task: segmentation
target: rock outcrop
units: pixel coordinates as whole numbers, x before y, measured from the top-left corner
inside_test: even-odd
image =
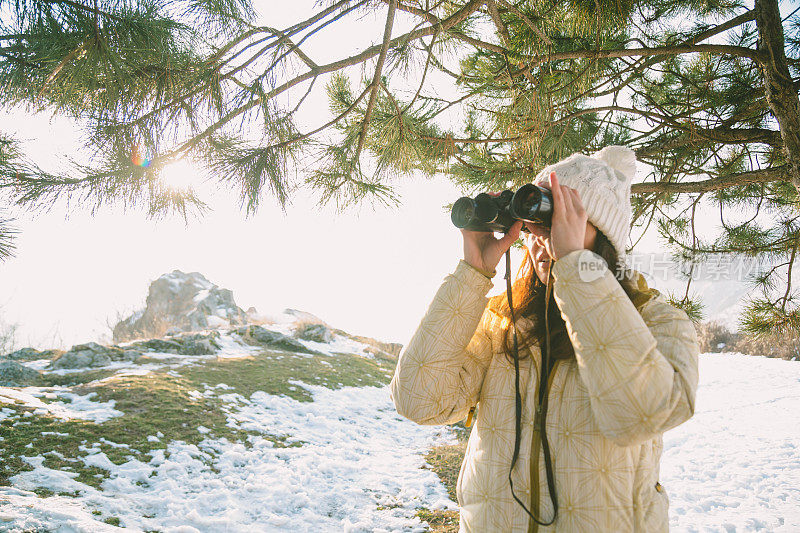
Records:
[[[235,304],[232,291],[218,287],[198,272],[187,273],[176,270],[161,276],[150,284],[145,307],[115,325],[113,332],[114,345],[106,345],[90,342],[73,346],[67,351],[24,348],[0,357],[0,383],[27,384],[40,380],[42,364],[27,365],[18,363],[46,359],[50,360],[44,371],[106,368],[117,363],[142,363],[164,358],[164,354],[179,356],[206,356],[215,354],[232,343],[243,342],[248,345],[299,353],[320,355],[329,351],[325,348],[313,349],[305,345],[312,343],[332,344],[339,335],[365,345],[361,350],[373,355],[391,359],[397,357],[402,346],[350,334],[334,328],[313,314],[295,309],[285,309],[280,317],[261,316],[253,306],[245,312]],[[265,324],[277,325],[271,330]]]
[[[34,385],[38,385],[40,378],[40,372],[36,370],[26,367],[15,361],[8,360],[0,361],[0,386],[13,387],[18,387]]]
[[[163,275],[151,283],[146,301],[146,307],[120,322],[114,327],[113,336],[115,342],[139,338],[157,338],[165,335],[247,324],[248,314],[236,305],[231,290],[220,288],[206,279],[203,275],[197,272],[185,273],[179,270],[175,270]]]
[[[4,355],[3,358],[11,360],[31,361],[45,359],[52,359],[63,351],[50,349],[48,350],[40,350],[30,347],[26,347]]]
[[[142,351],[114,346],[106,346],[93,342],[74,346],[54,359],[48,367],[49,370],[58,369],[70,369],[103,367],[109,365],[113,362],[124,361],[135,361],[142,355]]]
[[[333,338],[333,334],[329,328],[324,324],[302,323],[293,334],[299,339],[323,343],[331,342]]]
[[[296,339],[275,331],[268,330],[260,325],[248,325],[235,330],[238,335],[246,342],[253,345],[261,345],[287,351],[318,354],[319,352],[308,348]]]
[[[353,340],[369,346],[364,350],[373,355],[381,355],[395,360],[399,355],[403,347],[403,345],[399,343],[389,343],[377,340],[373,338],[350,334],[342,330],[334,329],[332,333],[344,336]]]

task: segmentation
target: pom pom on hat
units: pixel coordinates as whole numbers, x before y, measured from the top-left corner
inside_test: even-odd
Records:
[[[636,174],[636,156],[634,151],[626,147],[616,145],[606,147],[591,156],[602,161],[621,174],[625,181],[630,182]]]
[[[629,234],[631,214],[630,194],[631,184],[635,175],[637,162],[635,152],[626,146],[607,146],[591,156],[576,153],[557,163],[547,166],[538,173],[534,181],[535,184],[550,186],[549,177],[551,172],[555,172],[561,185],[576,189],[580,196],[590,222],[607,237],[614,246],[619,256],[623,258]]]

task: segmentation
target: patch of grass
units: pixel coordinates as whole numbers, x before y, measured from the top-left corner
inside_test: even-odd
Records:
[[[227,417],[222,408],[224,403],[216,397],[199,397],[190,395],[190,391],[203,390],[202,386],[187,377],[171,375],[165,372],[156,372],[143,375],[131,375],[110,379],[100,385],[83,389],[81,393],[91,391],[97,393],[96,401],[115,400],[115,408],[123,412],[124,416],[114,418],[102,424],[103,433],[111,441],[127,445],[138,451],[149,451],[166,448],[166,442],[178,440],[196,445],[206,437],[196,429],[202,425],[211,430],[210,435],[216,438],[225,437],[232,441],[241,440],[247,436],[244,432],[227,427]],[[116,458],[122,459],[132,453],[128,448],[114,448]],[[160,442],[150,442],[146,438],[159,432],[164,435]],[[108,457],[115,462],[115,457]]]
[[[114,376],[111,370],[93,370],[61,376],[44,375],[48,385],[73,386],[75,394],[97,393],[93,400],[98,402],[115,401],[114,407],[125,414],[100,424],[78,420],[61,420],[48,415],[21,416],[33,409],[11,404],[2,406],[14,409],[17,413],[0,422],[0,485],[10,485],[9,477],[33,468],[21,458],[44,455],[46,467],[78,474],[75,480],[99,489],[109,474],[106,470],[87,466],[79,459],[88,453],[80,448],[100,443],[99,448],[116,465],[135,458],[147,463],[154,451],[166,448],[170,440],[198,444],[206,437],[226,439],[247,444],[247,432],[227,427],[226,404],[218,398],[219,394],[235,392],[247,397],[258,391],[289,396],[299,401],[312,401],[311,394],[301,386],[292,385],[289,381],[296,380],[336,389],[345,386],[383,386],[390,381],[395,362],[386,358],[369,359],[350,354],[333,356],[300,354],[266,350],[252,357],[237,359],[203,360],[171,370],[166,369],[143,375]],[[302,447],[302,442],[286,442],[288,437],[261,435],[273,441],[276,447]],[[206,386],[213,387],[222,382],[233,389],[217,389],[212,396],[199,396],[192,391],[205,392]],[[160,441],[148,441],[147,436],[163,433]],[[207,435],[196,429],[201,425],[211,430]],[[113,446],[100,440],[107,440],[122,446]],[[57,434],[42,435],[43,431]],[[52,494],[42,489],[41,494]]]
[[[463,421],[450,425],[457,435],[460,442],[454,445],[445,445],[432,448],[426,455],[425,458],[431,469],[439,476],[446,488],[452,501],[457,501],[456,486],[461,466],[463,462],[467,443],[471,429],[464,426]],[[420,519],[429,523],[430,531],[438,533],[456,533],[459,528],[459,511],[450,511],[444,510],[438,511],[422,509],[416,514]]]
[[[103,520],[103,522],[107,524],[119,527],[120,525],[120,519],[117,517],[109,517]]]
[[[26,417],[24,421],[4,420],[0,426],[0,456],[4,457],[0,471],[0,485],[10,485],[9,477],[32,468],[20,457],[45,455],[44,467],[78,473],[77,481],[98,488],[109,473],[101,468],[87,466],[77,458],[87,454],[79,448],[100,442],[101,438],[126,446],[117,446],[101,443],[100,448],[114,464],[121,464],[133,458],[148,462],[152,451],[166,448],[168,441],[178,440],[196,445],[206,437],[196,429],[201,425],[211,429],[211,436],[236,441],[245,440],[246,432],[227,427],[227,417],[222,409],[223,403],[218,398],[192,397],[189,392],[198,389],[197,385],[186,378],[159,372],[145,375],[121,376],[90,387],[79,387],[75,391],[81,394],[96,392],[95,400],[101,402],[115,400],[115,408],[126,414],[99,424],[78,420],[62,420],[48,416]],[[159,432],[165,435],[160,442],[150,442],[146,438]],[[42,435],[42,432],[53,432],[67,435]],[[25,407],[11,407],[21,411],[31,411]],[[275,438],[279,446],[282,439]]]
[[[44,386],[75,386],[85,384],[89,382],[106,378],[114,374],[117,370],[101,369],[89,370],[82,372],[78,372],[61,375],[55,374],[42,374],[41,380]]]
[[[456,485],[458,476],[464,456],[466,448],[466,442],[461,442],[454,445],[445,445],[432,448],[425,456],[427,462],[431,465],[431,469],[438,475],[446,487],[451,500],[456,501]]]
[[[466,442],[468,439],[471,432],[472,426],[468,427],[464,426],[464,420],[463,420],[453,424],[448,425],[455,433],[460,442]]]
[[[106,434],[98,425],[84,421],[66,421],[48,416],[33,416],[25,419],[22,423],[7,419],[0,422],[0,435],[4,438],[0,443],[0,454],[3,458],[0,468],[0,485],[10,485],[9,477],[33,468],[21,458],[36,456],[51,452],[62,454],[64,459],[52,453],[45,455],[44,466],[55,469],[69,469],[79,474],[76,480],[98,488],[103,479],[96,478],[94,474],[107,474],[104,470],[93,467],[86,467],[82,461],[71,461],[67,459],[85,454],[79,451],[79,446],[84,443],[97,441]],[[19,414],[33,409],[5,405],[16,409]],[[42,435],[42,432],[68,433],[68,436],[56,435]]]
[[[421,509],[415,514],[419,519],[428,523],[430,527],[429,531],[433,533],[457,533],[459,529],[459,512],[451,510],[435,510]]]
[[[335,389],[345,386],[382,386],[387,384],[390,380],[380,362],[349,354],[341,354],[334,357],[319,355],[296,354],[287,352],[267,351],[249,358],[224,359],[183,367],[180,371],[185,378],[202,388],[203,382],[211,386],[222,383],[232,386],[236,392],[248,397],[258,390],[277,395],[285,395],[299,401],[312,401],[312,396],[306,389],[292,385],[288,380],[296,380]]]

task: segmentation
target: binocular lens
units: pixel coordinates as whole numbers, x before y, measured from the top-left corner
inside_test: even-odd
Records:
[[[483,224],[492,222],[497,218],[499,210],[491,196],[482,192],[474,198],[464,197],[458,199],[452,207],[451,216],[451,220],[456,227],[462,228],[466,227],[470,224]]]
[[[528,184],[521,187],[515,194],[511,204],[511,211],[513,216],[519,219],[546,224],[550,224],[553,208],[552,196],[549,190],[537,186],[532,184]]]
[[[454,225],[459,228],[463,228],[467,226],[472,219],[474,218],[476,210],[475,202],[470,197],[460,197],[454,204],[451,211],[451,219]]]

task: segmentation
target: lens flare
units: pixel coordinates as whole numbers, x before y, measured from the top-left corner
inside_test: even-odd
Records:
[[[142,153],[142,150],[138,147],[134,147],[131,158],[132,163],[137,166],[145,168],[150,166],[152,159],[151,153],[147,150]]]

